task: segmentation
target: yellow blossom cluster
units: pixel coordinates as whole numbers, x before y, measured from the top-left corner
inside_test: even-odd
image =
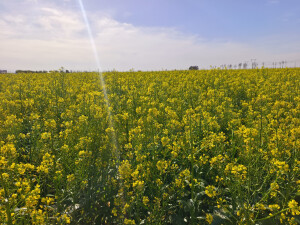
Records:
[[[100,78],[99,73],[66,73],[62,70],[43,74],[2,74],[0,78],[0,224],[66,224],[70,223],[93,224],[211,224],[218,220],[222,224],[259,224],[263,221],[286,224],[295,224],[299,223],[300,163],[299,157],[300,137],[300,87],[300,70],[296,68],[272,69],[263,68],[248,70],[224,70],[137,72],[107,72]]]

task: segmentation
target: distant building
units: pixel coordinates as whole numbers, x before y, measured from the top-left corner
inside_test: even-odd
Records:
[[[0,74],[6,74],[7,72],[7,70],[0,70]]]

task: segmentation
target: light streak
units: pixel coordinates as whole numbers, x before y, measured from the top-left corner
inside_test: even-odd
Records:
[[[109,127],[112,128],[112,138],[114,143],[115,149],[115,155],[117,159],[117,163],[118,165],[119,157],[119,153],[117,140],[116,135],[114,128],[114,124],[110,108],[110,104],[105,83],[105,82],[101,68],[99,57],[94,38],[92,33],[90,24],[86,14],[86,11],[82,2],[82,0],[78,0],[78,1],[86,28],[87,30],[90,42],[93,52],[98,71],[100,80],[102,87],[105,101],[107,108],[109,123]]]

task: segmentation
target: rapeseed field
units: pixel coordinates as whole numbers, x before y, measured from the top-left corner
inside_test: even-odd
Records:
[[[300,224],[300,182],[299,178],[300,166],[299,152],[300,142],[300,69],[266,69],[238,70],[170,71],[150,72],[109,72],[103,74],[107,91],[107,100],[98,73],[66,73],[62,71],[44,74],[0,74],[0,224],[179,224]]]

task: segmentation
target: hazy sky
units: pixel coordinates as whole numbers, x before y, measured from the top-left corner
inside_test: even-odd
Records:
[[[300,64],[300,0],[294,0],[82,0],[91,28],[98,54],[101,70],[128,70],[132,68],[139,70],[185,69],[192,65],[197,65],[201,68],[209,68],[210,65],[217,66],[221,64],[237,64],[255,59],[259,62],[264,62],[270,65],[274,61],[287,60],[291,66]],[[62,66],[72,70],[96,70],[97,66],[85,23],[80,8],[79,0],[0,0],[0,69],[7,69],[11,71],[18,69],[46,70],[58,69]]]

